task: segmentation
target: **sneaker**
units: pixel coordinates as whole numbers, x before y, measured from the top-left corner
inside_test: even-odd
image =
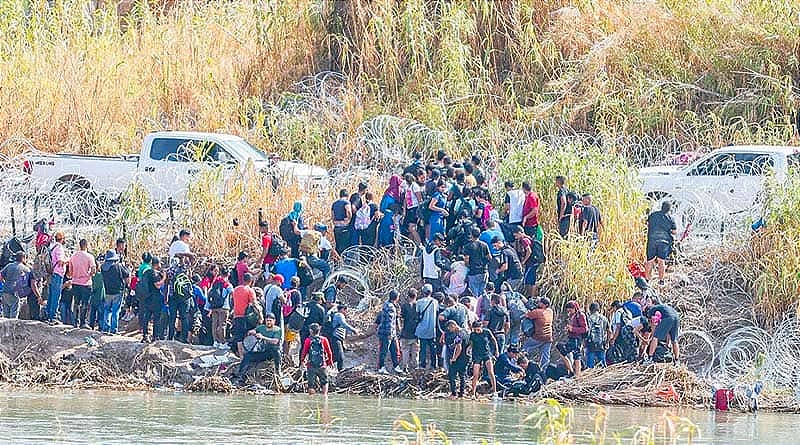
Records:
[[[378,371],[379,374],[389,374],[389,372],[386,367],[381,367]]]
[[[403,373],[406,371],[399,365],[395,367],[394,370],[397,373]]]
[[[215,341],[214,340],[212,348],[217,349],[219,348],[219,343]]]
[[[653,364],[653,360],[652,357],[647,357],[643,359],[642,362],[643,365],[648,365]]]
[[[81,327],[79,328],[84,329],[91,329],[88,325],[84,324],[83,324],[79,326]]]
[[[230,346],[227,344],[223,343],[218,346],[218,349],[223,350],[230,350]]]

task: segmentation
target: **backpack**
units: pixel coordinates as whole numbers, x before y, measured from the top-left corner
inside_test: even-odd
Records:
[[[272,234],[272,239],[269,247],[267,253],[270,257],[276,258],[283,254],[284,252],[288,251],[288,247],[285,241],[280,237],[276,234]]]
[[[300,280],[300,288],[305,287],[310,285],[314,282],[314,278],[312,270],[310,266],[306,262],[301,262],[298,266],[297,271],[297,275]]]
[[[305,324],[306,316],[300,313],[300,308],[294,307],[291,312],[286,318],[286,324],[291,331],[299,332]]]
[[[53,274],[54,270],[53,258],[52,257],[53,251],[55,247],[55,244],[52,245],[45,250],[46,254],[46,258],[41,258],[40,260],[44,265],[47,274],[49,275]]]
[[[322,341],[319,336],[315,336],[311,338],[309,351],[308,362],[312,367],[316,368],[320,368],[324,365],[325,361],[325,354]]]
[[[599,313],[588,316],[588,323],[589,327],[586,341],[588,349],[594,351],[602,350],[607,340],[607,333],[606,328],[602,322],[602,318]]]
[[[239,281],[239,273],[237,268],[235,264],[234,266],[231,270],[228,278],[228,282],[230,283],[232,287],[236,287],[240,284]]]
[[[319,244],[322,236],[321,233],[314,230],[307,230],[302,236],[299,247],[300,251],[308,255],[313,255],[315,256],[319,254]]]
[[[221,309],[224,305],[225,301],[224,294],[224,287],[222,281],[218,281],[213,283],[209,291],[208,297],[209,307],[211,309]]]
[[[533,238],[531,240],[531,256],[529,260],[533,265],[539,265],[544,263],[546,258],[544,252],[543,243],[537,239]]]
[[[257,326],[259,321],[261,310],[256,304],[252,303],[246,307],[244,317],[246,321],[248,330],[253,329]]]
[[[354,228],[357,230],[364,230],[368,228],[372,221],[371,210],[370,206],[368,204],[364,204],[356,213],[354,223]]]
[[[330,338],[334,335],[333,320],[334,310],[330,310],[326,312],[324,321],[321,327],[321,332],[323,336]]]
[[[16,294],[19,298],[27,297],[33,293],[30,284],[31,276],[31,272],[19,272],[18,276],[15,284]]]
[[[280,222],[279,227],[279,233],[281,238],[288,243],[292,242],[294,240],[299,236],[294,233],[294,225],[291,219],[290,220],[288,216],[283,218]]]
[[[512,292],[507,298],[507,305],[509,312],[510,321],[512,325],[516,325],[520,324],[524,316],[527,311],[520,294],[516,292]]]
[[[173,295],[175,296],[175,300],[180,301],[184,301],[192,297],[193,291],[191,280],[185,272],[180,272],[174,277],[173,282]]]

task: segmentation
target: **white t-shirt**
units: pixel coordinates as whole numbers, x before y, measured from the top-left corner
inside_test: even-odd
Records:
[[[523,210],[525,199],[525,193],[521,190],[511,190],[506,193],[509,198],[509,223],[521,223],[523,216]]]
[[[174,258],[179,254],[190,254],[191,250],[188,244],[180,240],[177,240],[171,244],[168,252],[170,259]]]
[[[417,195],[422,193],[423,187],[415,181],[410,186],[406,188],[406,208],[414,208],[419,206],[419,199]]]
[[[322,236],[320,239],[319,245],[319,249],[323,251],[328,250],[328,251],[333,250],[333,247],[331,243],[326,237]]]

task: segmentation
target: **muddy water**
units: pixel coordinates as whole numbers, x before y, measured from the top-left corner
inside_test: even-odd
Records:
[[[77,391],[40,393],[22,392],[5,392],[0,395],[0,443],[27,444],[36,443],[61,444],[96,443],[121,444],[227,443],[246,444],[390,444],[397,433],[392,431],[392,421],[414,410],[425,422],[434,422],[457,444],[476,444],[481,443],[524,444],[535,443],[533,429],[521,423],[533,408],[508,402],[492,403],[433,401],[381,400],[331,395],[326,403],[321,398],[298,395],[274,396],[235,396],[162,393],[126,393]],[[609,431],[620,431],[634,425],[655,425],[668,412],[690,418],[702,431],[698,444],[769,444],[800,443],[795,416],[766,413],[749,415],[688,410],[679,411],[655,409],[609,408]],[[593,407],[577,407],[575,417],[576,431],[593,431]]]

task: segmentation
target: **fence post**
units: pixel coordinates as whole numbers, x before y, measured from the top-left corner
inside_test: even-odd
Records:
[[[258,210],[258,220],[259,228],[263,222],[263,208],[259,207]]]
[[[168,204],[170,223],[174,225],[174,202],[172,197],[168,197]]]
[[[11,222],[12,236],[16,236],[16,230],[15,211],[13,205],[10,209],[10,218]]]

